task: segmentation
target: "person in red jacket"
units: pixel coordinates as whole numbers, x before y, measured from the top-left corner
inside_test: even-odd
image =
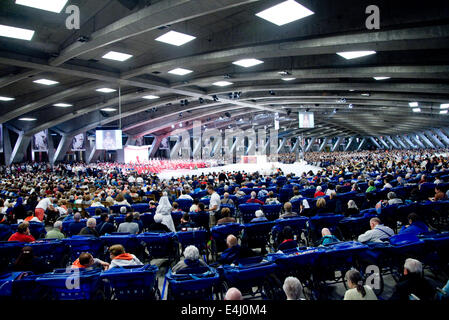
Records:
[[[314,195],[314,198],[321,197],[321,196],[325,196],[325,194],[326,193],[322,192],[322,190],[321,186],[317,186],[316,191]]]
[[[246,204],[247,203],[257,203],[263,205],[265,204],[260,200],[256,198],[257,195],[255,191],[254,191],[252,192],[251,193],[251,198],[247,200]]]
[[[35,240],[35,239],[30,233],[29,226],[29,222],[24,222],[19,225],[16,233],[12,234],[8,240],[9,241],[32,242],[36,241]]]

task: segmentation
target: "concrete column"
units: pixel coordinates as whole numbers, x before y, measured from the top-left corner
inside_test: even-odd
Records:
[[[432,148],[436,148],[435,147],[431,141],[422,133],[417,133],[419,137],[423,140],[425,144]]]
[[[74,136],[70,135],[63,135],[61,139],[55,152],[54,153],[53,157],[50,158],[52,163],[53,164],[58,161],[63,161],[63,160],[71,145],[72,140]]]
[[[425,144],[424,146],[423,142],[420,141],[419,138],[416,137],[414,133],[413,135],[412,133],[411,138],[414,142],[415,141],[420,148],[425,148]]]
[[[444,144],[437,138],[433,132],[429,131],[425,131],[425,133],[427,136],[428,137],[438,146],[442,148],[445,148]]]
[[[325,147],[328,141],[328,139],[329,138],[325,137],[320,147],[319,148],[320,153]]]
[[[365,142],[366,142],[366,138],[363,138],[360,143],[357,149],[358,152],[362,147]]]
[[[379,143],[373,138],[375,137],[370,137],[370,139],[375,146],[379,149],[383,149]]]
[[[382,144],[387,148],[385,149],[391,149],[389,145],[380,137],[377,137]]]
[[[351,137],[348,142],[345,148],[344,147],[344,151],[347,151],[351,145],[354,140],[354,137]]]
[[[433,129],[433,133],[434,131],[448,147],[449,145],[449,138],[441,131],[443,130],[437,129]]]
[[[13,163],[17,163],[22,161],[26,153],[27,148],[29,145],[31,141],[31,137],[24,134],[24,132],[20,132],[18,138],[14,147],[12,151],[11,156],[7,165],[11,165]]]
[[[305,152],[308,152],[312,146],[316,139],[315,137],[312,137],[309,143],[305,149]]]
[[[386,136],[386,138],[394,148],[399,149],[401,149],[390,136]]]

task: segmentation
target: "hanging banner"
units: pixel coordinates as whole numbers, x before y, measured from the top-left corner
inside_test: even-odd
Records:
[[[85,141],[84,134],[82,133],[73,137],[71,151],[85,151]]]
[[[47,152],[48,150],[48,142],[47,138],[48,134],[48,129],[47,129],[33,135],[32,144],[32,151],[35,152]]]

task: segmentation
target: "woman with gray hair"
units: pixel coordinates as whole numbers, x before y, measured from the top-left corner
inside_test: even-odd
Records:
[[[349,208],[347,208],[345,216],[350,217],[359,215],[359,207],[358,209],[357,205],[354,200],[349,200],[347,206]]]
[[[304,300],[306,299],[301,299],[302,291],[303,291],[303,287],[300,281],[295,277],[290,276],[285,279],[283,286],[284,293],[286,294],[287,300]]]
[[[398,198],[395,192],[389,192],[387,195],[388,201],[388,205],[398,204],[402,204],[404,202],[399,198]]]
[[[183,269],[192,268],[192,269],[202,267],[207,267],[207,265],[200,257],[199,251],[195,246],[191,245],[186,247],[183,254],[185,259],[180,261],[173,267],[172,271],[173,273],[177,273]]]
[[[367,285],[365,285],[362,277],[360,273],[355,269],[347,270],[345,277],[347,284],[349,288],[346,292],[344,296],[344,300],[378,300],[372,288]]]

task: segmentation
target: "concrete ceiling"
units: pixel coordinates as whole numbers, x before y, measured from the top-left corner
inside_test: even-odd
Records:
[[[0,37],[0,96],[15,97],[13,102],[0,102],[0,122],[23,131],[26,137],[46,128],[68,135],[93,129],[100,125],[121,125],[125,133],[133,137],[149,134],[165,135],[181,123],[188,127],[196,119],[215,127],[265,128],[273,125],[275,111],[282,115],[281,125],[292,135],[302,134],[315,137],[395,135],[449,126],[449,115],[440,115],[440,104],[449,102],[449,6],[446,0],[418,1],[377,1],[381,18],[381,30],[367,30],[365,26],[365,9],[372,1],[358,0],[296,0],[316,13],[311,16],[279,27],[254,15],[283,0],[193,0],[127,1],[133,7],[125,7],[119,0],[68,1],[80,7],[81,30],[68,30],[65,26],[65,10],[58,14],[17,5],[12,0],[0,2],[0,24],[32,29],[36,32],[31,42]],[[170,30],[192,34],[197,38],[179,48],[153,40]],[[315,112],[316,129],[298,130],[297,112],[307,110]],[[376,50],[377,54],[352,60],[344,60],[336,51]],[[133,54],[132,58],[123,63],[100,58],[110,50]],[[265,63],[249,68],[236,67],[232,62],[243,58],[258,58]],[[58,85],[46,87],[32,82],[40,77],[59,81]],[[194,70],[182,77],[167,72],[178,67]],[[222,89],[211,84],[222,79],[234,84]],[[111,87],[118,91],[105,95],[94,90],[101,87]],[[408,102],[418,101],[422,112],[413,113]],[[295,80],[286,82],[281,80],[280,71],[287,71]],[[65,108],[53,107],[58,102],[71,103],[73,107]],[[159,99],[146,101],[142,97],[149,94],[158,95]],[[32,122],[24,122],[17,119],[24,116],[37,118]],[[231,99],[228,95],[233,92],[241,92],[239,99]],[[117,108],[115,112],[99,112],[104,107]],[[383,81],[373,80],[375,76],[392,77]],[[89,37],[87,42],[77,41],[82,36]],[[182,107],[180,101],[187,99],[190,103]],[[238,121],[243,114],[248,121]]]

